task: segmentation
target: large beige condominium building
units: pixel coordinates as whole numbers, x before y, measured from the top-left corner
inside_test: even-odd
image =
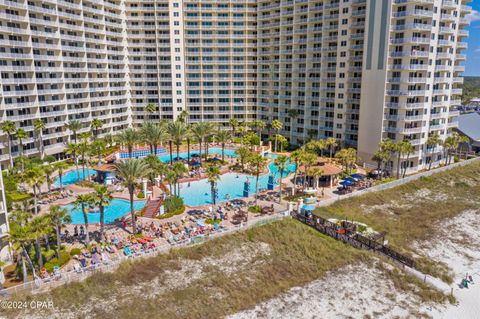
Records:
[[[30,135],[24,142],[27,155],[38,153],[38,132],[34,133],[33,120],[41,118],[47,126],[42,132],[46,153],[60,155],[71,134],[63,123],[75,119],[88,123],[97,117],[105,123],[99,134],[114,133],[129,126],[141,124],[147,117],[173,119],[187,111],[189,122],[210,121],[226,125],[231,117],[246,122],[256,118],[267,122],[278,119],[285,124],[281,133],[296,145],[310,138],[334,137],[344,145],[357,147],[361,158],[368,163],[382,138],[411,140],[415,147],[407,165],[414,170],[440,158],[425,146],[427,135],[437,133],[444,139],[455,125],[461,90],[466,31],[467,15],[471,10],[464,1],[432,0],[198,0],[116,0],[104,1],[82,0],[0,0],[0,120],[13,120]],[[3,132],[0,159],[4,167],[8,160],[6,137]],[[144,107],[149,104],[159,106],[155,112],[147,113]],[[18,140],[13,140],[12,154],[18,155]]]

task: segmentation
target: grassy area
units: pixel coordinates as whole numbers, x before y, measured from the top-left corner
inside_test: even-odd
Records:
[[[441,225],[441,221],[457,215],[468,209],[478,209],[478,195],[480,191],[480,163],[476,162],[468,166],[460,167],[428,177],[391,189],[379,192],[371,193],[358,197],[351,198],[340,201],[328,207],[319,209],[317,213],[324,217],[346,218],[356,220],[367,224],[379,231],[386,231],[388,240],[392,246],[405,253],[415,256],[412,246],[413,242],[431,239],[436,235],[436,231]],[[441,264],[432,262],[425,258],[416,256],[417,264],[418,268],[427,273],[437,276],[450,283],[452,279],[446,267]]]
[[[293,220],[284,220],[212,240],[201,245],[175,250],[167,254],[139,261],[123,263],[115,273],[102,273],[94,275],[83,282],[70,284],[53,290],[49,293],[32,297],[36,300],[53,300],[56,308],[55,313],[59,316],[75,312],[75,317],[118,318],[135,318],[144,317],[167,318],[220,318],[255,305],[295,286],[306,284],[348,264],[362,262],[372,266],[373,260],[371,253],[354,249],[321,234],[311,228]],[[428,300],[444,301],[444,296],[427,287],[418,289]],[[53,313],[43,312],[43,316],[49,316]],[[15,315],[12,311],[7,315]],[[410,291],[411,286],[406,285]]]

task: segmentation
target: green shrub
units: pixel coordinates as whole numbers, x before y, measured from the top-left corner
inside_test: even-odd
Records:
[[[81,249],[79,248],[72,248],[70,251],[70,256],[79,255],[81,254]]]
[[[177,196],[171,196],[167,198],[166,198],[164,202],[164,205],[165,213],[168,213],[167,214],[175,212],[181,209],[185,209],[183,201],[183,199]]]
[[[54,257],[56,252],[52,249],[48,250],[48,251],[43,248],[42,249],[42,255],[46,261],[50,260]]]
[[[257,205],[253,205],[255,206],[250,206],[248,209],[249,212],[255,213],[259,214],[257,213],[261,213],[261,207]]]
[[[185,211],[185,207],[183,207],[179,209],[170,213],[166,213],[158,217],[160,219],[164,219],[172,217],[176,215],[180,215],[181,214]]]
[[[209,224],[214,225],[215,223],[219,223],[219,221],[216,221],[211,218],[207,218],[205,221],[206,224]]]
[[[27,200],[31,198],[32,198],[32,196],[31,194],[18,191],[13,191],[11,192],[7,192],[6,196],[8,196],[12,202],[19,202]]]
[[[144,195],[143,191],[141,191],[137,194],[137,198],[141,199],[145,198],[145,193]]]
[[[89,188],[95,188],[93,187],[97,184],[96,183],[91,181],[85,180],[78,182],[77,185],[82,187]]]
[[[366,231],[367,227],[364,225],[357,225],[357,231],[361,233],[365,231]]]
[[[57,266],[61,267],[62,266],[66,264],[71,258],[70,254],[66,253],[66,251],[62,251],[60,256],[60,260],[57,258],[56,257],[51,259],[51,260],[46,263],[45,262],[44,268],[50,273],[52,272],[54,267]]]

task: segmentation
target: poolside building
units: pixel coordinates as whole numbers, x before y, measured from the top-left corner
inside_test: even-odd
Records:
[[[426,0],[419,1],[401,0],[225,0],[221,1],[133,0],[1,0],[0,5],[0,120],[12,120],[30,135],[24,141],[26,155],[38,154],[38,132],[34,132],[33,121],[39,118],[47,125],[41,132],[46,153],[60,157],[71,134],[63,123],[76,119],[87,125],[77,133],[88,131],[91,119],[101,119],[104,124],[98,134],[116,133],[131,125],[137,125],[148,119],[174,119],[187,112],[189,122],[210,121],[227,126],[231,117],[246,122],[256,118],[269,122],[277,118],[285,124],[280,133],[296,144],[311,138],[334,137],[344,145],[358,148],[360,157],[368,164],[379,142],[387,137],[397,141],[409,139],[416,148],[408,164],[410,170],[421,169],[432,160],[425,144],[429,134],[438,133],[443,139],[456,127],[465,59],[467,15],[473,10],[465,4],[470,1]],[[7,165],[9,151],[18,157],[19,143],[14,137],[12,149],[7,150],[6,135],[1,131],[0,162],[3,168]],[[158,107],[152,114],[145,111],[147,103]]]

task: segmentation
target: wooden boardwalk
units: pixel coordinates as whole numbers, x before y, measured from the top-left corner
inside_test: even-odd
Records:
[[[310,219],[293,212],[292,217],[314,228],[318,231],[335,239],[341,241],[354,247],[360,249],[372,250],[381,254],[403,265],[414,268],[414,260],[397,252],[391,248],[381,243],[374,239],[365,237],[353,232],[349,232],[347,228],[342,234],[338,230],[336,224],[318,216],[312,216]]]

